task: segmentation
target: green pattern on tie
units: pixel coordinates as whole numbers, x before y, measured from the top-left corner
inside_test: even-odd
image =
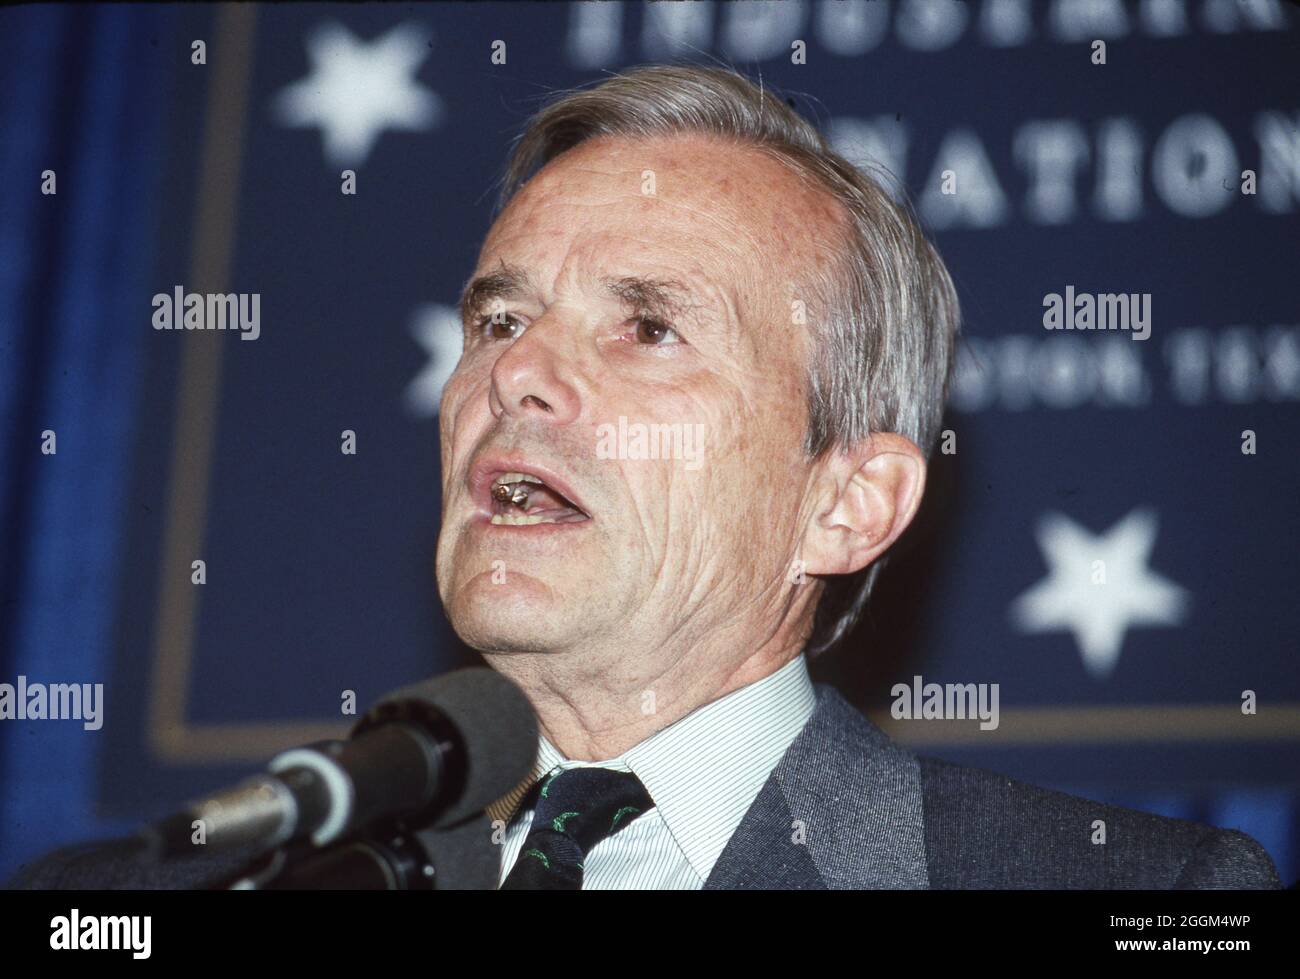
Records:
[[[540,860],[548,871],[551,869],[550,861],[546,855],[541,851],[537,849],[529,849],[521,855],[525,857],[533,857]]]
[[[654,807],[653,799],[634,773],[596,766],[581,766],[557,770],[535,783],[528,797],[521,804],[519,812],[533,811],[532,824],[522,845],[520,855],[502,885],[502,889],[576,890],[581,888],[587,856],[595,846],[615,833],[623,831],[640,816]]]
[[[611,833],[617,828],[619,821],[623,816],[630,813],[635,814],[640,814],[641,810],[633,806],[624,806],[616,812],[611,823]]]

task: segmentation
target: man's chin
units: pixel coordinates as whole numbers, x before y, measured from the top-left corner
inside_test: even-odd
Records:
[[[540,582],[520,579],[494,584],[489,577],[481,576],[463,587],[449,608],[449,618],[454,629],[467,645],[484,652],[529,652],[563,648],[573,642],[576,633],[583,630],[582,603],[564,599]]]
[[[572,642],[572,635],[564,630],[538,629],[535,623],[504,623],[500,621],[463,623],[453,623],[458,636],[469,646],[488,657],[497,654],[543,653],[564,648]]]

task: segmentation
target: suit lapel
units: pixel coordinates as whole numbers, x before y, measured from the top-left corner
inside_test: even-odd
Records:
[[[810,856],[807,847],[798,843],[793,817],[775,777],[769,777],[741,824],[728,842],[704,885],[705,890],[774,889],[807,890],[827,888]]]
[[[928,887],[919,763],[914,755],[893,742],[832,688],[817,684],[818,705],[808,723],[784,755],[723,852],[705,884],[705,889],[788,889],[855,888],[923,889]]]

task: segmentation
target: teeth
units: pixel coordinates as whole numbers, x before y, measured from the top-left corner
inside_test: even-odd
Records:
[[[545,523],[556,523],[554,519],[541,515],[530,516],[522,514],[508,514],[496,514],[491,517],[490,523],[496,525],[531,525]]]
[[[529,493],[527,484],[544,485],[541,479],[528,474],[509,472],[494,479],[490,491],[493,498],[501,504],[509,503],[521,508],[527,508]]]
[[[493,498],[501,503],[512,503],[521,507],[527,507],[529,492],[518,484],[502,484],[494,487],[492,491]]]
[[[534,476],[527,474],[510,472],[502,474],[493,481],[492,488],[494,489],[498,486],[512,483],[525,482],[537,484],[542,484],[542,480]]]

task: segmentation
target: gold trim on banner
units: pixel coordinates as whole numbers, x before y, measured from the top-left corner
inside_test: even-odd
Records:
[[[1286,703],[1259,706],[1257,715],[1244,715],[1238,705],[1141,705],[1108,707],[1034,708],[1012,708],[999,711],[997,729],[981,730],[979,720],[895,719],[887,712],[872,713],[871,717],[888,735],[909,746],[974,746],[993,747],[1033,745],[1056,746],[1070,744],[1276,741],[1300,739],[1300,704]]]
[[[348,725],[324,722],[190,725],[185,718],[200,590],[190,582],[190,563],[200,555],[206,522],[225,336],[195,332],[182,332],[177,411],[169,469],[169,480],[155,628],[148,739],[154,754],[170,762],[227,762],[260,760],[286,747],[344,734]],[[217,9],[215,27],[194,224],[194,242],[187,291],[225,293],[230,280],[257,11],[255,4],[225,4]]]

